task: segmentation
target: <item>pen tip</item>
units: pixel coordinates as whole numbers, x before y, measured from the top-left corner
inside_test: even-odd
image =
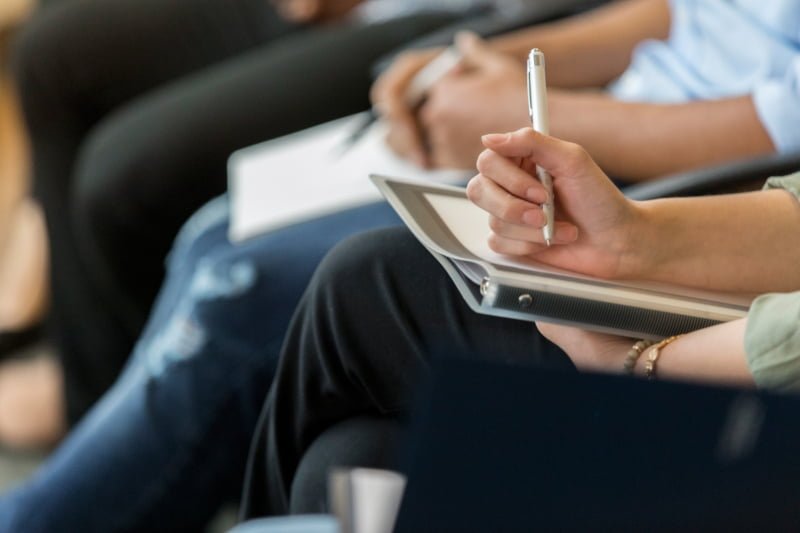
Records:
[[[545,239],[545,242],[548,247],[550,247],[552,243],[551,240],[552,239],[547,238],[549,239]]]

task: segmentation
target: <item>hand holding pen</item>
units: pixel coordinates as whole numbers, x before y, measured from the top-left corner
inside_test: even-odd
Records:
[[[482,141],[486,148],[477,159],[478,174],[470,180],[467,189],[468,199],[489,215],[489,246],[495,253],[515,257],[528,257],[545,264],[606,278],[626,277],[632,265],[626,251],[631,243],[630,237],[638,232],[644,211],[625,197],[581,146],[536,132],[528,127],[509,133],[484,135]],[[537,165],[550,171],[559,192],[559,219],[554,221],[551,247],[546,245],[541,231],[547,221],[543,208],[548,195],[544,185],[534,178]]]
[[[388,70],[377,80],[370,93],[373,104],[372,121],[380,115],[391,117],[397,138],[400,139],[398,148],[418,165],[427,166],[427,151],[418,130],[416,114],[428,91],[433,85],[459,63],[461,54],[453,46],[438,50],[426,50],[410,51],[399,56]],[[356,135],[371,125],[367,124]]]
[[[422,67],[416,70],[417,65],[416,61],[427,58],[427,53],[420,56],[414,56],[414,64],[407,67],[401,66],[404,70],[402,75],[414,75],[405,83],[400,84],[396,83],[391,84],[392,90],[403,89],[402,96],[387,98],[385,93],[391,89],[383,89],[386,83],[384,79],[382,83],[377,83],[373,90],[373,101],[392,101],[399,100],[402,104],[399,110],[390,111],[401,116],[397,119],[407,127],[416,127],[413,113],[423,102],[429,89],[443,76],[457,66],[460,60],[460,55],[454,47],[448,47],[430,60],[424,63],[419,63]],[[380,117],[376,104],[356,126],[344,142],[343,149],[347,150],[359,141]],[[413,159],[421,166],[426,166],[418,153]]]

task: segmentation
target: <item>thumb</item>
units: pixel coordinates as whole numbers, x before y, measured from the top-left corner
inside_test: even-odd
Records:
[[[461,65],[468,68],[485,67],[491,67],[497,65],[497,54],[487,45],[488,44],[475,33],[463,31],[457,34],[455,38],[455,45],[462,57]]]
[[[539,133],[530,128],[523,128],[512,133],[502,134],[490,134],[482,136],[482,141],[485,147],[506,158],[528,158],[554,175],[580,174],[597,169],[597,166],[588,154],[581,146]]]

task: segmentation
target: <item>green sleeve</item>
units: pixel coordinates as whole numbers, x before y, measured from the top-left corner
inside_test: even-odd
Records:
[[[750,308],[745,336],[745,349],[750,369],[758,386],[781,391],[800,391],[800,292],[786,294],[769,294],[757,298]],[[784,189],[800,199],[800,172],[786,176],[769,178],[765,184],[764,189]]]
[[[773,177],[768,179],[764,186],[764,190],[775,189],[784,189],[791,193],[800,199],[800,172],[798,172],[787,176],[779,177]]]
[[[756,299],[750,309],[745,336],[745,348],[749,366],[758,387],[787,392],[800,390],[800,292],[784,294],[767,294]]]

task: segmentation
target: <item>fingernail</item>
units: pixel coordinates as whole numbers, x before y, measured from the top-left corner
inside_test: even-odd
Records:
[[[541,212],[538,210],[529,210],[523,213],[522,219],[524,223],[536,227],[541,227]]]
[[[564,230],[562,237],[564,243],[570,243],[575,242],[578,238],[579,232],[578,228],[574,226],[570,226]]]
[[[545,202],[546,198],[546,192],[536,188],[532,187],[526,190],[526,197],[533,202],[540,204]]]
[[[482,136],[482,141],[494,144],[498,144],[503,143],[509,140],[510,136],[508,133],[502,134],[498,134],[495,133],[491,134],[487,134]]]

